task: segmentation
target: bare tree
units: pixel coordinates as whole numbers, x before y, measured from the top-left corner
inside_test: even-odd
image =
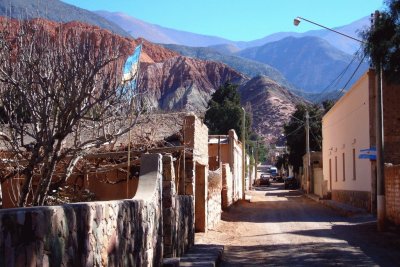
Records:
[[[2,131],[8,136],[4,140],[8,150],[12,152],[15,163],[12,171],[1,177],[3,182],[17,173],[24,179],[18,197],[18,206],[44,205],[51,184],[61,185],[67,181],[77,163],[91,147],[98,147],[104,144],[113,142],[132,127],[137,120],[127,120],[133,110],[135,119],[140,114],[142,102],[138,93],[133,91],[129,82],[122,84],[122,69],[124,62],[133,46],[130,40],[90,26],[73,23],[61,24],[40,20],[35,20],[19,22],[8,20],[3,23],[0,39],[0,91],[2,110]],[[62,175],[55,175],[55,169],[63,166]]]

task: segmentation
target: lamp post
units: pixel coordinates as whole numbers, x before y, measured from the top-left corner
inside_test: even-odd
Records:
[[[244,108],[242,106],[243,113],[242,132],[242,199],[245,200],[245,168],[246,163],[245,146],[245,117],[246,113]]]
[[[356,41],[361,43],[365,43],[365,42],[361,40],[343,33],[327,27],[312,21],[299,16],[294,19],[294,25],[297,26],[299,25],[302,20],[306,21],[310,23],[318,26],[323,28],[341,35]]]
[[[376,70],[376,95],[375,102],[376,112],[375,117],[376,123],[375,127],[376,143],[376,153],[377,175],[377,184],[376,182],[377,190],[377,227],[379,231],[383,231],[385,227],[385,196],[384,173],[384,154],[383,111],[383,102],[382,95],[383,83],[382,68],[381,63],[379,66],[375,66]],[[346,37],[363,44],[365,43],[364,41],[332,29],[307,19],[300,17],[296,17],[294,20],[294,25],[298,26],[302,20],[313,24]],[[379,16],[379,11],[375,11],[374,18],[375,24]]]

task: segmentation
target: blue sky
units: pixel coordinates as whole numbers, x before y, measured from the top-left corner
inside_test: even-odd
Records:
[[[348,24],[372,13],[377,9],[383,9],[383,0],[61,0],[65,2],[89,10],[102,10],[123,12],[134,17],[150,23],[157,24],[165,27],[197,33],[222,37],[236,41],[247,41],[257,39],[276,32],[287,31],[302,32],[320,28],[304,21],[299,27],[293,27],[293,19],[298,15],[328,27],[336,27]]]

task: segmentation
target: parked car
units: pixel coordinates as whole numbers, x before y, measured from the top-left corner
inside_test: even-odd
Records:
[[[270,175],[266,174],[261,174],[260,179],[260,183],[258,184],[263,185],[270,186]]]
[[[287,189],[297,189],[298,187],[298,183],[294,176],[290,176],[284,179],[284,188]]]
[[[276,181],[280,183],[284,182],[284,178],[281,176],[277,176],[275,179]]]

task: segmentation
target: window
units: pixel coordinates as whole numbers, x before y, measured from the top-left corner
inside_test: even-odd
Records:
[[[355,148],[353,148],[353,180],[356,180],[356,155]]]
[[[343,167],[343,181],[345,181],[345,153],[342,153],[342,161],[343,165],[342,163]]]
[[[336,183],[338,180],[337,165],[337,156],[335,156],[335,179]]]
[[[332,181],[332,172],[331,159],[329,159],[329,180]]]

